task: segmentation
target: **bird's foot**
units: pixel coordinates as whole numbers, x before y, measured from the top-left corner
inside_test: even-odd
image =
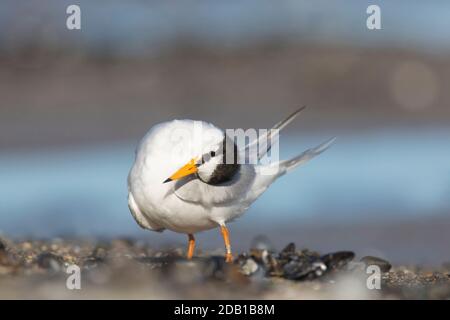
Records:
[[[232,263],[233,261],[233,257],[231,253],[226,253],[225,258],[225,262],[228,263]]]

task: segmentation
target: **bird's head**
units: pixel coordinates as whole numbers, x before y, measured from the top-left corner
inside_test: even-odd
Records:
[[[202,155],[193,158],[163,182],[165,183],[194,175],[203,182],[212,185],[218,185],[232,180],[235,175],[238,171],[240,166],[238,162],[238,152],[237,147],[233,141],[225,135],[221,142],[211,144],[205,147]]]

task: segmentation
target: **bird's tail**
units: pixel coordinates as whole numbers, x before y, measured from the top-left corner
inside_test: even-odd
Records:
[[[284,174],[297,167],[307,162],[316,156],[320,154],[329,148],[333,143],[337,139],[334,137],[325,142],[313,148],[307,150],[292,159],[280,161],[278,164],[280,169],[280,172]]]

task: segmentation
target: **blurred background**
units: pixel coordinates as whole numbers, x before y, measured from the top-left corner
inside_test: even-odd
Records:
[[[276,182],[241,219],[230,225],[234,247],[237,251],[247,249],[256,235],[266,235],[277,249],[292,241],[299,246],[321,251],[354,250],[357,254],[382,256],[395,263],[439,264],[450,259],[450,89],[450,2],[445,0],[348,1],[294,0],[275,3],[269,0],[220,1],[76,1],[54,0],[31,1],[1,0],[0,9],[0,233],[11,238],[85,237],[138,237],[156,246],[185,245],[185,236],[169,232],[158,234],[140,229],[128,211],[126,178],[134,159],[134,150],[139,140],[153,124],[176,118],[188,118],[209,121],[223,128],[268,128],[301,105],[309,106],[281,135],[281,157],[290,157],[333,136],[339,137],[334,146],[324,154]],[[222,248],[222,239],[217,229],[199,234],[199,249]],[[368,30],[366,9],[371,3],[381,6],[382,30]],[[81,6],[81,30],[68,30],[66,9],[71,3]]]

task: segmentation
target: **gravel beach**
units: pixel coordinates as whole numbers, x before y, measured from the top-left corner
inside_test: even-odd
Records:
[[[98,240],[66,240],[60,239],[15,241],[5,238],[0,238],[0,298],[5,299],[204,299],[413,299],[450,299],[450,263],[434,269],[423,268],[419,266],[393,266],[387,261],[377,257],[356,257],[353,252],[344,250],[330,253],[321,253],[305,249],[298,249],[293,242],[278,252],[269,251],[262,242],[249,250],[235,255],[235,262],[230,265],[225,263],[220,248],[210,252],[199,251],[193,260],[189,261],[184,258],[184,247],[160,250],[142,241],[128,239]],[[73,276],[77,273],[72,265],[79,266],[80,290],[73,286]],[[379,278],[368,265],[380,271]]]

